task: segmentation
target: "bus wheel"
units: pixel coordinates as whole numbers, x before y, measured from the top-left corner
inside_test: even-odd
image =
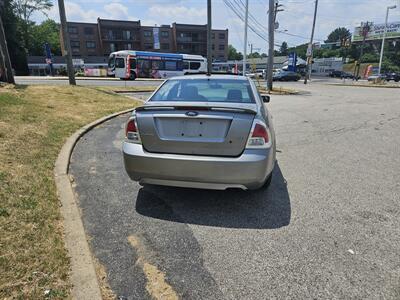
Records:
[[[136,79],[136,75],[135,72],[132,72],[130,75],[129,79],[131,80],[135,80]]]

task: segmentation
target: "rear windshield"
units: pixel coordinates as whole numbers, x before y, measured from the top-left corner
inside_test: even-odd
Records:
[[[251,89],[250,83],[246,80],[218,79],[185,79],[181,80],[177,79],[173,79],[165,82],[162,86],[152,97],[149,101],[185,101],[208,102],[222,102],[245,103],[255,103],[254,96]]]

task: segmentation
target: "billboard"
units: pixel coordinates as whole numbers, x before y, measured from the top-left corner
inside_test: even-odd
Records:
[[[295,52],[291,52],[290,54],[289,52],[288,59],[288,71],[291,71],[296,72],[297,68],[296,70],[297,58],[297,54]]]
[[[159,28],[155,27],[154,27],[153,30],[153,37],[154,47],[152,48],[159,50],[160,48],[159,30]]]
[[[382,39],[385,27],[385,24],[372,24],[370,29],[366,37],[366,40],[378,40]],[[400,22],[388,22],[387,27],[386,39],[395,38],[400,38]],[[352,42],[358,42],[363,40],[362,31],[362,27],[360,26],[355,28],[352,38]]]

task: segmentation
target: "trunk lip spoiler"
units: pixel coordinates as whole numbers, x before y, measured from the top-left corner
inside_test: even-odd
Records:
[[[179,109],[186,110],[184,109],[190,110],[194,110],[198,109],[200,110],[221,111],[232,112],[257,114],[257,109],[248,107],[237,107],[217,105],[193,105],[185,103],[186,104],[172,104],[170,105],[146,105],[140,106],[135,108],[135,111],[139,111],[162,110],[172,110]]]

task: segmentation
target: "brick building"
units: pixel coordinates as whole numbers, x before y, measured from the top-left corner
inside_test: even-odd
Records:
[[[207,30],[206,25],[178,24],[155,26],[142,26],[140,21],[126,21],[102,19],[98,18],[97,23],[68,22],[68,30],[73,57],[102,56],[107,56],[112,52],[120,50],[138,50],[179,53],[207,55]],[[215,60],[226,61],[228,54],[228,29],[224,30],[212,30],[212,55]]]

